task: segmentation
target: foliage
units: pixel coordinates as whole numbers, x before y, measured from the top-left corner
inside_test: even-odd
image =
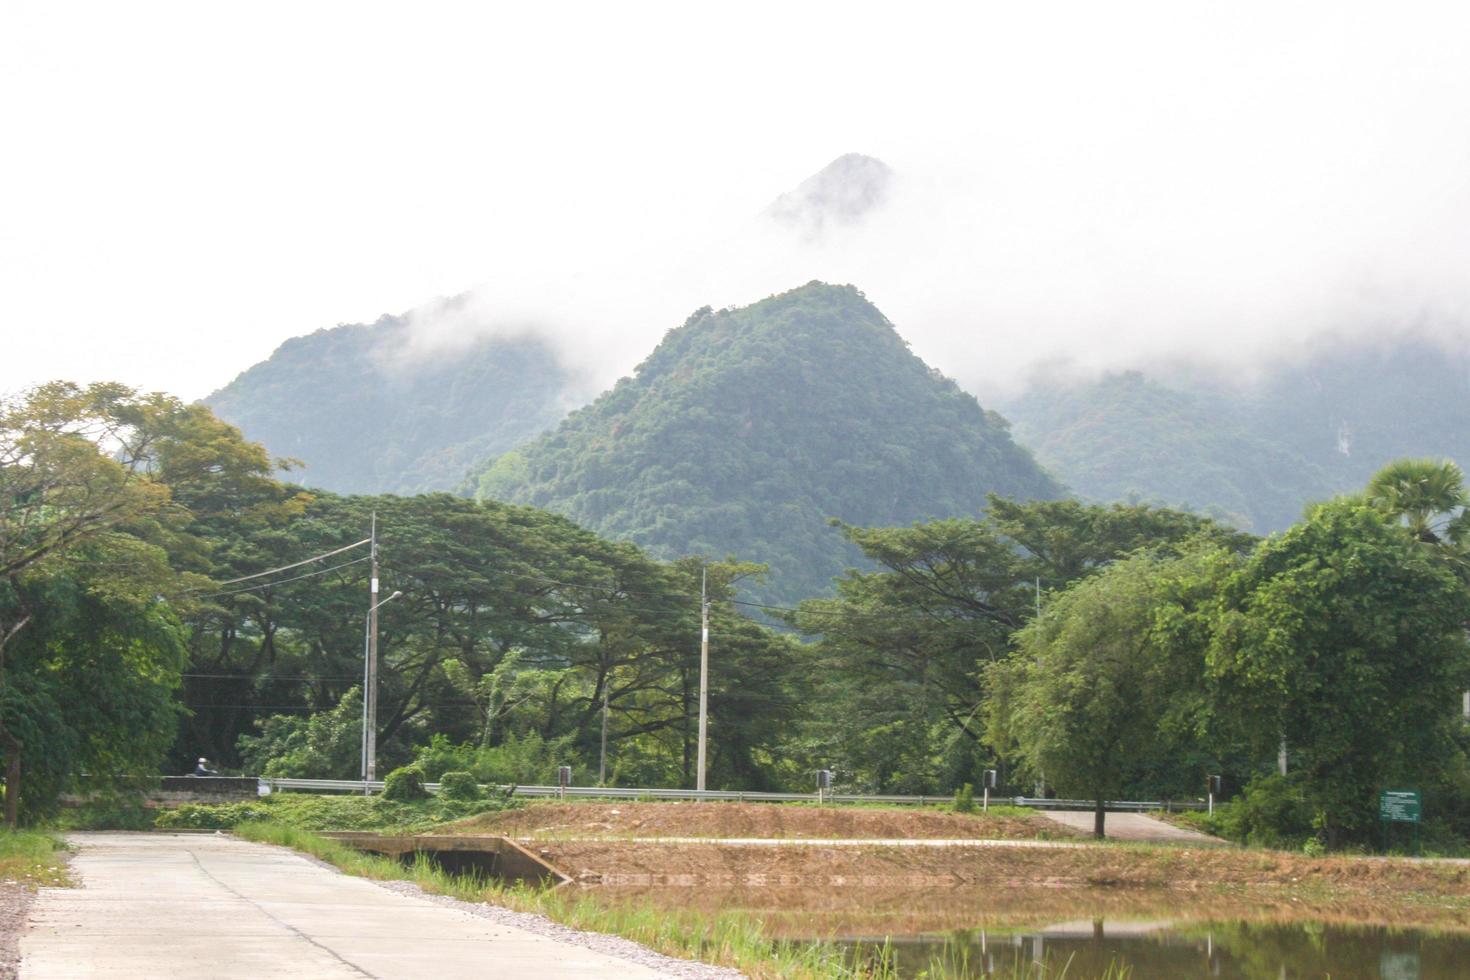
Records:
[[[424,785],[424,773],[415,766],[406,766],[394,770],[386,775],[382,795],[384,799],[397,802],[403,802],[428,798],[429,794]]]
[[[173,709],[166,699],[178,680],[180,647],[173,614],[159,597],[179,594],[189,580],[171,567],[165,549],[179,546],[186,512],[171,501],[169,488],[155,477],[157,452],[173,443],[168,429],[184,407],[166,396],[141,396],[122,385],[54,382],[0,404],[0,756],[5,762],[5,818],[14,827],[23,809],[32,817],[49,809],[64,779],[88,767],[103,779],[123,765],[153,759],[172,728]],[[94,710],[86,702],[91,689],[109,690],[109,697]]]
[[[247,774],[283,778],[314,778],[337,779],[361,778],[362,703],[361,688],[354,686],[345,693],[336,707],[310,715],[273,715],[258,721],[260,736],[241,735],[238,742],[241,763]]]
[[[156,827],[163,829],[231,829],[250,821],[264,821],[311,830],[344,831],[421,832],[441,824],[518,805],[497,793],[470,800],[453,799],[440,795],[408,801],[394,801],[381,796],[333,796],[296,793],[275,793],[255,801],[220,804],[189,804],[157,814]]]
[[[1263,773],[1247,784],[1241,797],[1216,807],[1215,822],[1220,835],[1232,840],[1259,846],[1289,849],[1298,848],[1314,834],[1314,812],[1304,795],[1299,780],[1293,780],[1275,773]]]
[[[990,491],[1021,498],[1059,496],[1060,488],[1009,436],[1006,423],[914,356],[886,318],[853,287],[813,283],[741,309],[698,311],[664,340],[635,371],[591,405],[572,414],[555,430],[493,461],[471,479],[478,497],[528,503],[564,514],[602,534],[639,543],[657,556],[738,554],[768,563],[769,581],[747,587],[761,601],[783,603],[821,593],[858,555],[827,523],[832,516],[854,524],[885,525],[978,513]]]
[[[970,783],[964,783],[955,793],[952,810],[957,813],[973,813],[976,809],[974,797],[974,786]]]
[[[979,782],[982,770],[1004,762],[982,743],[987,723],[981,710],[987,666],[1006,662],[1017,632],[1032,616],[1042,598],[1037,583],[1053,596],[1140,547],[1174,554],[1196,539],[1230,550],[1244,549],[1251,539],[1197,516],[1142,506],[1098,506],[1069,501],[1016,503],[992,496],[985,520],[953,519],[901,528],[843,528],[879,571],[853,572],[839,582],[837,598],[803,602],[791,621],[822,640],[811,651],[822,683],[817,701],[831,709],[818,715],[809,729],[814,746],[806,751],[835,760],[861,785],[883,792],[942,793],[965,781]]]
[[[452,771],[443,773],[439,780],[440,794],[447,799],[458,800],[474,800],[480,797],[480,785],[472,773],[463,771]]]
[[[1122,798],[1124,789],[1142,773],[1153,773],[1187,752],[1187,746],[1198,737],[1204,702],[1191,689],[1203,668],[1203,647],[1195,621],[1232,558],[1218,547],[1206,547],[1182,557],[1163,560],[1145,553],[1117,563],[1056,597],[1042,616],[1019,633],[1016,656],[991,670],[995,681],[989,737],[1000,749],[1012,744],[1031,771],[1044,774],[1060,793],[1096,801],[1096,836],[1103,836],[1103,801]]]
[[[1470,657],[1462,624],[1470,620],[1470,593],[1442,559],[1368,505],[1346,499],[1317,507],[1302,524],[1263,543],[1222,588],[1221,609],[1208,654],[1208,670],[1235,735],[1252,746],[1260,759],[1272,758],[1283,739],[1290,755],[1290,779],[1314,814],[1329,846],[1372,835],[1378,790],[1443,780],[1445,766],[1464,763],[1455,736],[1464,724],[1458,716],[1458,692],[1470,688]]]

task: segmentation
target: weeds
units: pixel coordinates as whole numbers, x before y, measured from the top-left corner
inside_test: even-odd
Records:
[[[31,831],[13,831],[0,828],[0,882],[15,883],[29,887],[46,886],[62,886],[70,884],[62,856],[66,846],[50,834]]]

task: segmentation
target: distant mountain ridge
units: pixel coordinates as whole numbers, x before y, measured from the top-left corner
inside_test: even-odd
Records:
[[[1209,512],[1259,534],[1283,529],[1298,520],[1308,503],[1361,489],[1376,471],[1393,460],[1406,457],[1445,458],[1470,465],[1470,352],[1421,337],[1402,336],[1386,340],[1330,343],[1308,359],[1276,365],[1253,383],[1236,385],[1150,378],[1139,372],[1121,372],[1086,381],[1042,379],[1003,407],[1021,441],[1035,450],[1039,459],[1080,496],[1101,501],[1137,499]]]
[[[828,520],[880,526],[979,513],[990,491],[1017,498],[1055,498],[1062,489],[1010,436],[1007,423],[913,354],[893,326],[856,288],[815,282],[740,309],[698,311],[665,338],[635,372],[545,435],[490,462],[468,485],[479,496],[533,505],[563,514],[605,535],[631,540],[662,556],[731,554],[771,564],[770,585],[757,593],[773,601],[789,601],[823,592],[858,557]]]
[[[305,464],[289,476],[308,485],[343,493],[412,493],[454,489],[472,464],[506,450],[558,423],[570,406],[576,386],[549,345],[535,338],[460,337],[452,351],[411,357],[413,325],[408,314],[383,317],[371,324],[342,325],[286,341],[267,360],[255,365],[203,401],[221,417],[278,456],[295,458]]]

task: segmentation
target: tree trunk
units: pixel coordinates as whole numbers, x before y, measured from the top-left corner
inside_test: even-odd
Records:
[[[1105,818],[1104,799],[1100,796],[1095,800],[1094,821],[1094,836],[1097,840],[1105,838]]]
[[[4,819],[7,826],[12,829],[16,828],[18,821],[18,807],[21,784],[21,756],[22,744],[10,733],[0,726],[0,744],[3,748],[7,763]]]

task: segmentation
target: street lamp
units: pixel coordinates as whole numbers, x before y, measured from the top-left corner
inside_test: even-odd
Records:
[[[376,760],[377,668],[377,609],[403,595],[402,590],[397,590],[387,597],[369,606],[365,627],[365,653],[363,699],[361,774],[364,785],[364,796],[370,793],[370,782],[375,778]],[[372,595],[376,596],[377,576],[376,561],[374,561],[372,581],[373,590]]]

